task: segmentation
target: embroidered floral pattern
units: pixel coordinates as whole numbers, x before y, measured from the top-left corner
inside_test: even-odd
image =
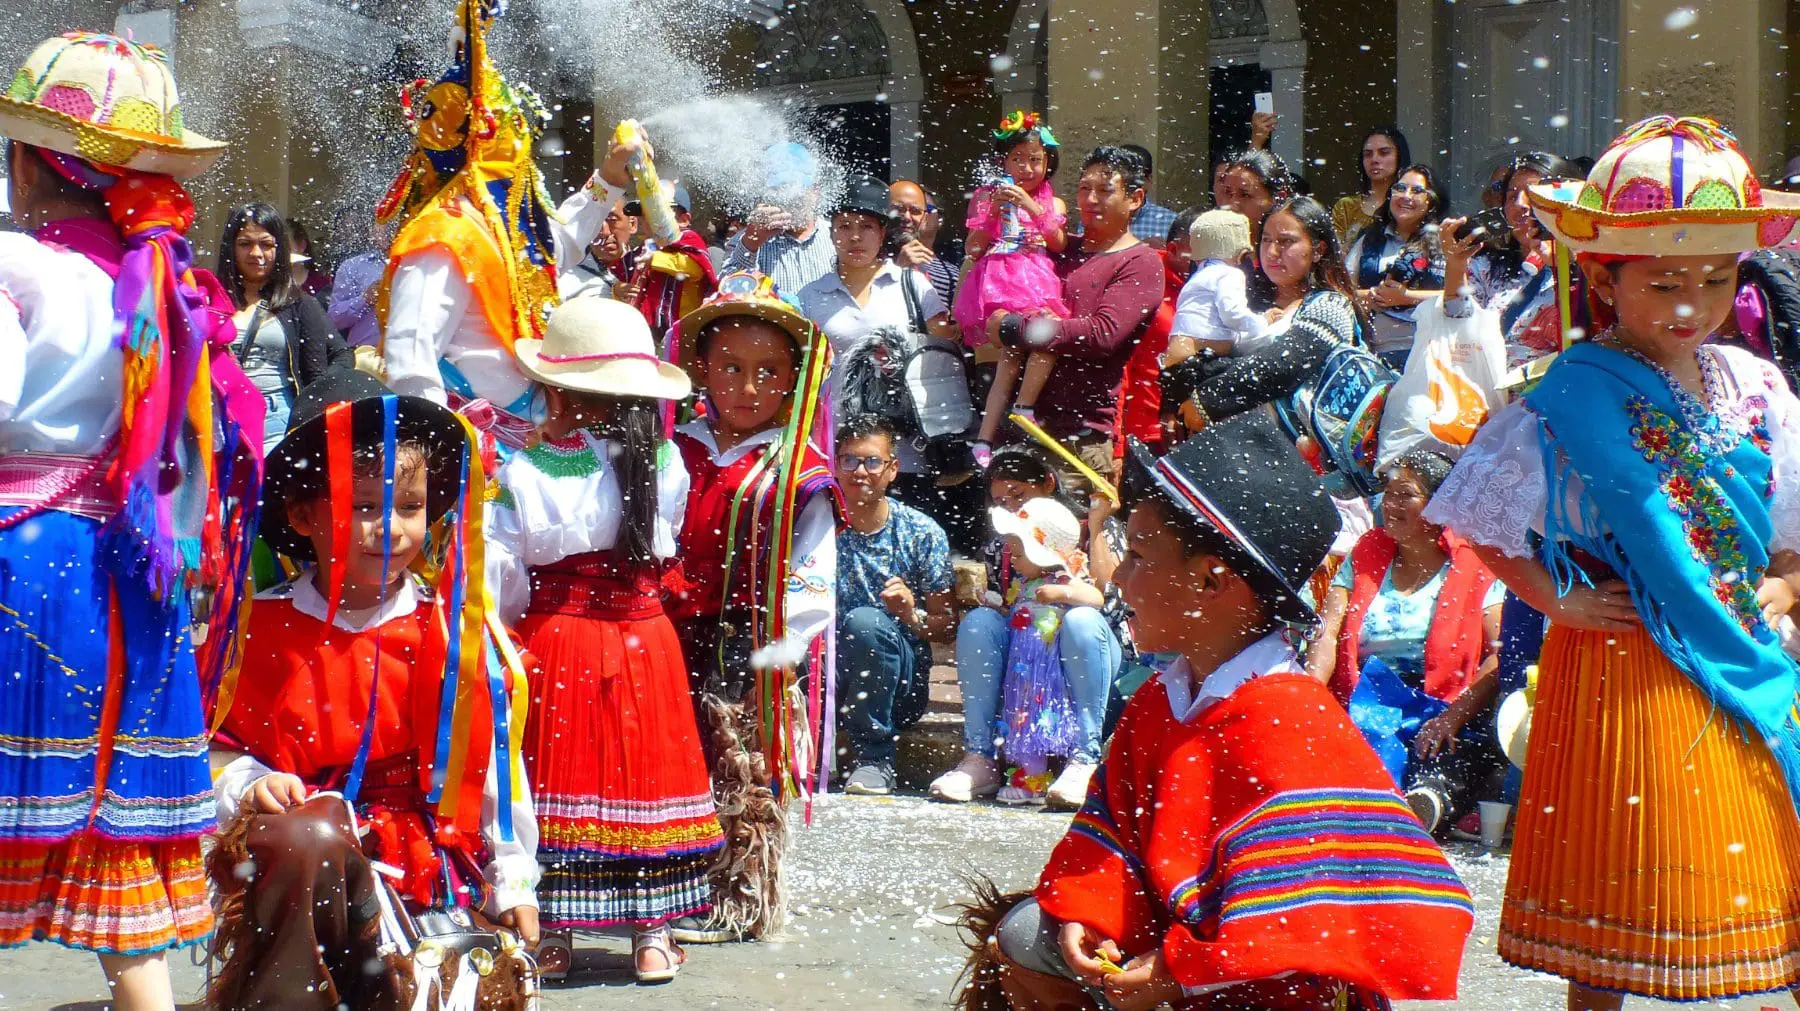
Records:
[[[1674,419],[1653,407],[1645,397],[1631,396],[1624,405],[1632,421],[1631,433],[1635,449],[1659,470],[1661,488],[1675,512],[1681,517],[1692,557],[1710,567],[1712,594],[1732,612],[1746,631],[1754,633],[1763,620],[1755,594],[1762,572],[1751,568],[1743,547],[1743,531],[1720,486],[1705,470],[1710,457]],[[1757,410],[1750,416],[1748,437],[1760,448],[1771,445],[1765,413]]]

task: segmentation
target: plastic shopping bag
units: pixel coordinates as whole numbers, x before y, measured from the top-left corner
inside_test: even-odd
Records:
[[[1504,403],[1505,350],[1497,314],[1466,301],[1470,315],[1458,319],[1444,314],[1441,297],[1420,304],[1415,311],[1416,328],[1413,347],[1401,377],[1390,392],[1380,430],[1377,472],[1385,471],[1396,459],[1417,448],[1431,449],[1456,459],[1486,419]]]

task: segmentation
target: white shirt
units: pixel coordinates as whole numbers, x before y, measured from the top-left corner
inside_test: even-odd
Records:
[[[622,522],[622,494],[616,463],[624,447],[616,440],[604,439],[584,431],[574,434],[588,455],[586,473],[549,473],[540,464],[550,455],[572,456],[567,450],[545,443],[512,456],[499,471],[500,496],[487,505],[486,567],[490,586],[504,623],[515,624],[526,614],[531,592],[529,570],[576,555],[608,550],[616,545]],[[674,558],[691,483],[680,454],[672,443],[664,443],[658,454],[657,484],[658,506],[652,548],[658,559]]]
[[[1248,354],[1269,343],[1267,322],[1263,316],[1251,310],[1247,300],[1247,282],[1243,271],[1238,266],[1210,258],[1203,263],[1185,283],[1177,296],[1175,313],[1170,330],[1172,335],[1231,342],[1234,355]]]
[[[485,910],[492,916],[522,905],[536,908],[538,829],[528,783],[519,755],[513,758],[519,766],[512,778],[511,814],[514,839],[503,839],[499,824],[499,789],[496,771],[497,753],[491,750],[483,793],[480,831],[492,857],[482,873],[492,892]],[[274,771],[249,754],[239,754],[214,776],[218,822],[225,826],[238,817],[254,784]],[[374,607],[355,611],[340,608],[331,622],[337,628],[357,634],[412,614],[421,602],[413,577],[403,580],[399,591]],[[323,623],[329,606],[307,571],[289,583],[258,593],[257,599],[289,599],[296,611]]]
[[[835,270],[804,287],[798,294],[800,311],[817,325],[830,341],[834,356],[840,358],[878,327],[891,326],[906,330],[914,330],[912,317],[907,308],[904,286],[910,282],[919,302],[922,321],[929,322],[949,312],[943,300],[924,274],[888,260],[883,263],[870,285],[867,305],[859,304]]]
[[[1274,632],[1259,640],[1230,659],[1206,676],[1197,693],[1193,691],[1192,671],[1185,657],[1181,657],[1159,676],[1164,686],[1174,717],[1183,724],[1190,723],[1208,708],[1227,698],[1249,680],[1271,673],[1303,673],[1305,669],[1285,632]]]
[[[113,280],[85,255],[43,243],[23,233],[0,233],[0,455],[30,452],[97,456],[107,449],[120,427],[123,357],[114,336]]]
[[[388,384],[395,393],[424,397],[442,405],[447,401],[440,359],[456,369],[467,383],[468,390],[459,392],[508,410],[520,407],[532,386],[481,312],[462,266],[450,252],[433,246],[402,258],[396,267],[389,296],[389,312],[383,352],[388,370]],[[568,198],[551,218],[550,229],[556,264],[576,264],[586,255],[587,247],[598,234],[613,203],[623,197],[623,190],[606,183],[596,173],[585,187]]]
[[[816,495],[805,507],[796,523],[785,596],[789,643],[796,646],[807,644],[833,625],[836,600],[836,546],[837,516],[829,495]],[[701,419],[682,426],[679,431],[701,443],[717,466],[726,468],[757,448],[775,441],[783,432],[778,426],[750,437],[723,453],[718,450],[716,438],[709,422]]]

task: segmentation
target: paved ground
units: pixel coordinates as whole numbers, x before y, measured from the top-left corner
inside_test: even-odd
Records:
[[[628,939],[610,936],[584,941],[573,984],[548,992],[544,1011],[614,1007],[654,1009],[882,1009],[945,1008],[962,951],[940,918],[946,905],[965,895],[957,873],[977,870],[1012,888],[1029,884],[1066,822],[1066,817],[985,806],[955,808],[906,797],[887,801],[831,797],[822,801],[813,827],[802,836],[793,879],[797,915],[790,940],[776,944],[750,944],[695,948],[687,971],[668,987],[640,988],[630,982]],[[1555,981],[1504,968],[1491,953],[1506,862],[1460,847],[1452,855],[1478,896],[1480,919],[1465,962],[1461,1000],[1454,1004],[1420,1004],[1417,1008],[1560,1009],[1560,987]],[[99,971],[90,958],[42,945],[0,953],[0,1009],[103,1011],[105,992]],[[192,998],[202,986],[203,973],[178,956],[177,977],[180,995]],[[1795,1007],[1786,996],[1721,1005],[1742,1011]],[[1659,1006],[1635,1000],[1631,1008]]]

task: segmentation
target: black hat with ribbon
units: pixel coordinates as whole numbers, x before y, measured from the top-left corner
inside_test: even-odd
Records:
[[[1315,625],[1319,617],[1299,593],[1327,555],[1340,528],[1339,513],[1314,472],[1268,414],[1259,410],[1209,425],[1159,458],[1133,439],[1126,455],[1124,498],[1129,504],[1153,495],[1171,507],[1175,516],[1220,546],[1226,562],[1252,585],[1277,619],[1296,625]]]

